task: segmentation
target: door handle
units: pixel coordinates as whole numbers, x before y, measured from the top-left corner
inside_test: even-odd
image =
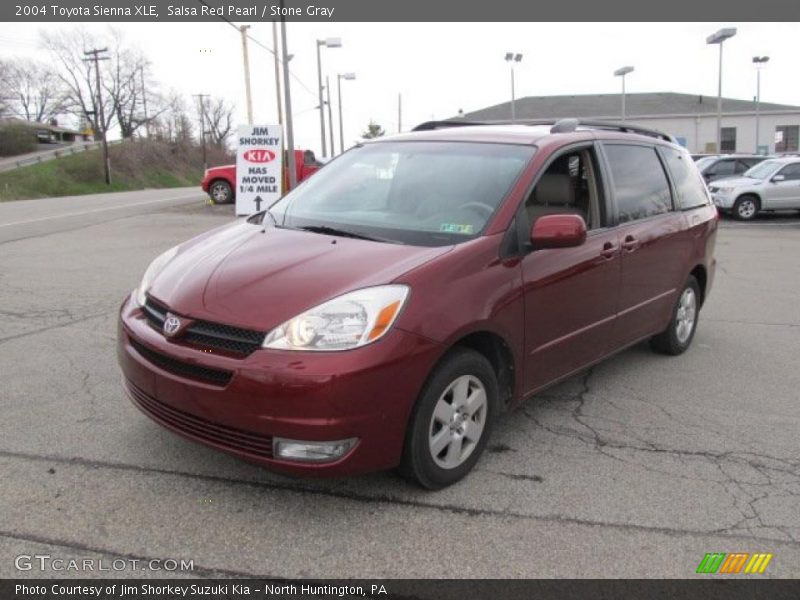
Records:
[[[627,252],[631,252],[637,249],[640,244],[638,240],[636,240],[634,236],[628,234],[625,238],[622,244],[622,248]]]
[[[600,253],[603,258],[609,259],[613,258],[616,254],[618,249],[617,245],[609,241],[610,242],[605,242]]]

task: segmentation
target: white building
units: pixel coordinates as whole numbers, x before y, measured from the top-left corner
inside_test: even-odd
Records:
[[[716,153],[717,97],[711,96],[669,93],[642,93],[626,95],[626,113],[628,122],[663,131],[672,135],[693,153]],[[800,135],[800,106],[784,105],[761,102],[759,112],[759,138],[756,142],[756,105],[754,101],[722,98],[722,152],[763,153],[798,152],[798,139]],[[601,94],[534,97],[516,99],[515,108],[517,120],[575,118],[621,121],[621,94]],[[466,120],[487,121],[510,120],[511,104],[507,102],[464,114]]]

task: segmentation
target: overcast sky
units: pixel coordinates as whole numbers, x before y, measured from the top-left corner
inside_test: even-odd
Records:
[[[292,79],[292,97],[297,146],[319,150],[320,143],[316,93],[317,80],[315,39],[341,36],[343,48],[323,50],[323,74],[331,75],[335,130],[338,148],[338,129],[335,74],[354,71],[358,80],[342,82],[345,140],[354,142],[372,118],[390,133],[397,131],[397,96],[402,93],[404,130],[424,120],[453,116],[460,108],[467,112],[510,100],[509,70],[503,59],[508,50],[525,55],[516,71],[517,97],[532,95],[618,93],[621,82],[611,74],[618,66],[633,65],[636,71],[627,77],[627,92],[678,92],[716,96],[718,49],[705,43],[705,37],[722,27],[737,26],[738,35],[725,43],[723,96],[751,100],[755,94],[756,75],[750,59],[755,55],[770,55],[770,61],[762,77],[762,101],[800,105],[797,71],[800,60],[800,24],[794,23],[586,23],[453,23],[288,23],[287,28],[292,71],[305,86]],[[130,42],[141,45],[152,61],[154,77],[165,87],[187,94],[207,93],[224,95],[237,106],[237,117],[243,121],[246,114],[240,35],[233,27],[221,21],[217,23],[116,23]],[[255,122],[270,123],[277,121],[272,54],[251,43],[250,56]],[[33,23],[4,27],[0,35],[0,55],[43,56],[37,45],[40,29],[69,28],[75,24]],[[271,23],[254,23],[249,33],[268,47],[272,47]],[[103,33],[108,25],[85,24],[86,29]]]

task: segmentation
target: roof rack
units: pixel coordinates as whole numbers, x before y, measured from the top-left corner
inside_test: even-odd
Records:
[[[455,120],[427,121],[415,127],[411,131],[426,131],[458,127],[502,125],[551,126],[551,133],[564,133],[576,131],[580,127],[591,129],[598,129],[638,134],[664,140],[673,143],[678,143],[672,135],[657,130],[613,121],[588,120],[572,118],[561,119],[516,120],[478,121]]]

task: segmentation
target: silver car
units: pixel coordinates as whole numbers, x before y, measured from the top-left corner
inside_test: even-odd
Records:
[[[752,220],[759,212],[781,210],[800,209],[800,157],[792,156],[765,160],[746,171],[741,177],[731,178],[714,181],[709,187],[714,203],[721,212],[728,212],[740,220]]]

